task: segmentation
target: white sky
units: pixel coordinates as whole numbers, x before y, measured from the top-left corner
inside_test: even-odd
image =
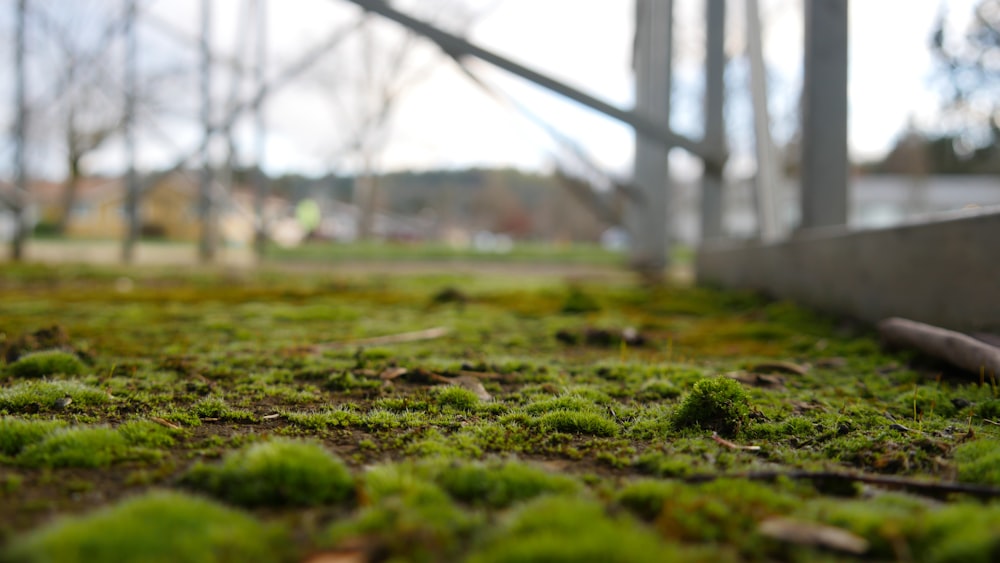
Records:
[[[464,0],[471,5],[492,7],[487,15],[475,23],[468,37],[474,42],[622,107],[629,107],[632,98],[631,55],[634,2],[617,0]],[[921,125],[932,125],[940,102],[928,80],[933,66],[928,47],[931,29],[943,0],[853,0],[850,9],[850,147],[854,158],[874,158],[884,153],[911,116]],[[380,160],[385,169],[508,165],[526,169],[547,169],[556,146],[543,131],[507,107],[492,100],[444,61],[405,94],[397,108],[388,141]],[[338,155],[352,110],[339,109],[318,84],[350,80],[352,61],[340,57],[324,62],[316,72],[289,87],[268,103],[268,169],[316,174],[349,170],[354,163]],[[627,174],[631,167],[632,133],[628,128],[478,62],[474,64],[480,74],[584,147],[597,161],[612,171]],[[775,130],[779,137],[793,123],[802,54],[801,0],[762,0],[765,17],[765,57],[773,75],[772,89]],[[276,67],[356,17],[360,10],[337,0],[270,0],[270,57]],[[676,73],[675,125],[684,130],[696,125],[697,90],[701,35],[702,0],[675,0]],[[153,14],[194,37],[199,27],[197,0],[149,0]],[[193,127],[162,125],[172,142],[143,149],[143,161],[149,168],[169,164],[179,147],[194,146],[198,133]],[[216,47],[231,50],[237,30],[236,8],[242,0],[215,0]],[[742,39],[739,1],[730,1],[730,54],[739,55]],[[120,145],[113,145],[91,161],[96,168],[120,163]],[[947,0],[946,5],[957,17],[970,13],[974,0]],[[420,46],[417,59],[428,59],[434,48]],[[190,91],[188,106],[197,112],[197,92]],[[216,84],[223,99],[228,84]],[[12,10],[13,2],[3,2],[4,11]]]

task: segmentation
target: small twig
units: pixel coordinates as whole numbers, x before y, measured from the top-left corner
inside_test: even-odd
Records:
[[[437,327],[424,330],[355,340],[332,342],[314,345],[311,350],[319,352],[326,350],[350,348],[362,346],[370,346],[405,343],[412,342],[435,339],[447,335],[451,330],[447,327]]]
[[[279,418],[282,415],[279,413],[275,413],[267,415],[261,417],[261,420],[270,420]]]
[[[721,437],[714,431],[711,437],[714,441],[727,448],[736,450],[755,451],[760,451],[761,447],[759,446],[751,446],[739,445],[725,439]]]
[[[857,482],[907,490],[912,493],[938,498],[955,493],[967,494],[983,500],[1000,498],[1000,487],[956,482],[931,482],[902,477],[864,474],[860,473],[829,471],[761,471],[727,474],[706,474],[694,475],[684,478],[684,482],[701,483],[724,479],[739,479],[771,481],[782,478],[816,481]]]
[[[990,424],[998,426],[1000,426],[1000,422],[987,419],[984,418],[983,421]]]
[[[151,417],[150,420],[162,426],[172,429],[180,429],[181,427],[162,418],[158,417]]]

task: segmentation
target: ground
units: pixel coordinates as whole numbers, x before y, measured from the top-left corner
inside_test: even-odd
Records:
[[[955,372],[904,352],[884,350],[868,328],[751,295],[677,285],[644,288],[621,276],[533,275],[530,268],[444,275],[424,271],[354,272],[135,269],[5,265],[0,272],[0,546],[0,561],[248,561],[462,561],[696,561],[813,560],[994,561],[1000,553],[1000,425],[1000,400],[994,375]]]

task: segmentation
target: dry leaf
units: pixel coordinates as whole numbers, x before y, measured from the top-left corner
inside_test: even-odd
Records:
[[[474,377],[466,375],[462,375],[449,381],[453,384],[469,390],[476,394],[481,401],[487,402],[492,400],[492,396],[478,379]]]
[[[768,519],[760,523],[758,530],[762,535],[781,541],[803,545],[820,547],[857,555],[864,554],[869,548],[869,542],[863,538],[841,528],[814,523],[794,520],[789,518],[776,517]]]
[[[406,374],[408,372],[407,368],[399,367],[391,367],[386,369],[379,374],[379,378],[383,380],[392,380],[397,378],[402,375]]]

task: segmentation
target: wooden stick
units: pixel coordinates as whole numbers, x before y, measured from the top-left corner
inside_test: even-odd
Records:
[[[911,320],[893,317],[879,322],[878,329],[884,340],[890,345],[916,349],[925,354],[944,361],[978,376],[984,373],[988,378],[991,374],[1000,375],[1000,349],[964,334]]]
[[[349,348],[361,346],[372,346],[413,342],[439,338],[447,335],[451,330],[447,327],[436,327],[431,329],[355,340],[334,342],[319,344],[312,347],[314,351]]]

